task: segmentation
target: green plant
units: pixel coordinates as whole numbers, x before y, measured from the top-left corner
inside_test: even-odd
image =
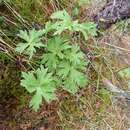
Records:
[[[45,49],[46,49],[46,53],[44,54],[43,54],[41,63],[43,64],[51,70],[53,70],[57,68],[57,64],[58,66],[60,62],[65,56],[64,52],[68,49],[72,47],[66,42],[65,43],[65,39],[59,37],[55,37],[53,38],[48,40],[48,41],[47,45]]]
[[[130,77],[130,68],[125,68],[121,70],[117,73],[123,78],[125,78],[129,79]]]
[[[79,87],[83,86],[83,87],[85,86],[87,82],[87,78],[85,74],[82,72],[85,72],[87,63],[84,59],[85,56],[84,55],[81,51],[79,47],[76,45],[70,45],[67,41],[62,38],[58,37],[54,37],[48,41],[46,49],[46,53],[44,54],[43,55],[41,63],[45,65],[49,70],[54,71],[55,69],[56,76],[57,74],[59,78],[62,82],[62,88],[73,94],[75,94],[79,88]]]
[[[59,77],[62,77],[63,83],[63,89],[64,89],[73,94],[75,94],[79,88],[80,87],[84,87],[87,83],[87,77],[84,73],[86,69],[87,63],[84,59],[84,54],[81,52],[79,47],[73,45],[72,47],[65,52],[65,58],[59,65],[59,70],[58,68],[57,73]]]
[[[130,88],[130,80],[129,82],[130,78],[130,68],[125,68],[121,69],[118,73],[120,77],[124,80],[125,79],[126,80],[128,84],[128,88]]]
[[[36,48],[44,47],[44,45],[41,41],[41,37],[44,33],[44,31],[42,30],[36,31],[34,28],[32,31],[31,29],[28,33],[26,30],[24,31],[21,30],[19,34],[18,35],[19,37],[25,41],[26,42],[19,43],[16,48],[16,51],[20,53],[21,55],[21,53],[25,53],[25,54],[29,55],[30,60],[35,52],[36,54]]]
[[[35,93],[30,103],[30,105],[36,112],[39,107],[42,101],[42,96],[48,102],[52,101],[52,100],[56,99],[55,92],[55,90],[61,87],[65,90],[73,94],[77,92],[80,87],[85,87],[87,83],[87,77],[85,74],[86,67],[87,63],[84,59],[84,54],[83,54],[78,46],[69,44],[67,40],[63,39],[58,36],[48,40],[47,44],[45,47],[45,51],[41,59],[41,64],[45,66],[45,69],[42,65],[38,70],[29,72],[23,72],[22,75],[21,85],[26,88],[26,90],[30,93]]]
[[[51,18],[53,19],[57,19],[57,21],[55,22],[47,22],[44,29],[37,31],[34,29],[27,32],[28,31],[20,31],[19,37],[25,41],[26,42],[19,43],[16,48],[17,52],[25,54],[29,56],[30,60],[34,54],[35,52],[36,54],[36,48],[43,48],[44,50],[39,62],[38,62],[40,67],[37,69],[33,71],[27,72],[22,72],[22,75],[21,86],[25,87],[28,92],[30,93],[34,93],[34,95],[30,103],[30,107],[32,107],[36,112],[42,102],[42,97],[43,99],[44,97],[45,101],[49,102],[56,99],[55,91],[60,87],[65,90],[72,94],[75,94],[81,87],[85,87],[88,83],[88,79],[86,73],[86,67],[88,63],[83,52],[81,51],[79,46],[76,44],[72,44],[69,39],[64,39],[64,35],[60,36],[63,31],[67,30],[71,32],[77,31],[82,32],[82,33],[87,41],[89,35],[96,35],[96,25],[90,22],[82,23],[78,23],[78,21],[73,21],[66,11],[65,10],[63,11],[59,11],[52,14]],[[53,38],[49,39],[47,34],[54,31],[55,30]],[[45,37],[47,41],[43,44],[42,38],[43,36]]]
[[[26,88],[26,90],[30,93],[34,93],[35,91],[35,93],[30,103],[30,105],[36,112],[39,108],[39,106],[42,102],[42,97],[44,97],[44,99],[48,102],[52,101],[52,100],[56,99],[55,93],[54,93],[56,89],[56,84],[55,80],[52,75],[52,73],[48,72],[48,69],[46,69],[42,66],[35,71],[28,72],[26,73],[27,72],[22,72],[22,76],[21,85]]]
[[[97,34],[96,25],[92,22],[88,22],[80,23],[76,20],[77,21],[73,21],[71,17],[69,15],[65,10],[61,11],[58,11],[52,14],[51,17],[53,19],[58,20],[53,24],[52,25],[52,29],[55,29],[56,30],[54,34],[55,35],[59,34],[60,35],[63,31],[68,30],[72,32],[73,32],[77,31],[82,33],[85,39],[86,40],[87,40],[89,36],[96,36]]]
[[[58,73],[57,71],[58,76],[62,78],[63,83],[63,87],[62,85],[63,89],[64,89],[69,92],[73,94],[75,94],[78,90],[80,87],[85,87],[87,83],[87,76],[80,70],[81,68],[75,65],[73,65],[69,62],[64,61],[60,64],[59,68]],[[84,67],[83,65],[82,67]]]

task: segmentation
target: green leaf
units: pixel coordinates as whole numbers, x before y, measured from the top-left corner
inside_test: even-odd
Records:
[[[63,89],[74,95],[78,90],[80,88],[74,83],[76,82],[74,82],[68,78],[64,81],[63,88]]]
[[[37,112],[38,108],[39,110],[40,105],[42,102],[42,94],[40,90],[41,89],[37,89],[36,93],[35,94],[32,98],[30,102],[30,105],[28,106],[32,107],[33,110]]]
[[[65,53],[66,57],[65,55],[66,59],[68,59],[71,63],[76,64],[81,64],[79,63],[83,60],[81,59],[84,59],[85,55],[84,54],[80,49],[79,46],[75,45],[74,45],[70,48],[72,49],[67,50]]]
[[[53,22],[52,24],[50,21],[46,23],[45,26],[44,33],[46,34],[52,30],[54,25],[53,26]]]
[[[19,34],[18,35],[19,37],[25,41],[26,42],[19,43],[16,48],[16,51],[20,53],[21,55],[21,53],[25,53],[25,54],[29,55],[30,60],[35,52],[36,54],[36,48],[44,47],[44,45],[41,41],[41,38],[44,33],[44,31],[42,30],[37,31],[34,29],[32,30],[28,31],[30,32],[24,31],[21,30]]]
[[[85,74],[73,68],[70,73],[71,80],[77,84],[78,86],[83,87],[86,85],[87,81],[87,76],[85,76]]]
[[[54,35],[61,34],[63,31],[68,29],[68,30],[72,31],[72,28],[73,22],[71,18],[68,13],[64,10],[63,11],[59,11],[55,12],[51,15],[51,18],[57,20],[53,25],[54,26],[52,26],[54,30],[56,30],[56,32],[54,34]]]
[[[35,91],[38,83],[36,78],[33,73],[34,72],[26,72],[28,73],[22,72],[22,75],[21,86],[24,86],[29,93],[31,93]],[[26,80],[25,81],[25,79],[26,79]]]
[[[70,48],[72,47],[67,43],[67,42],[66,40],[57,36],[57,37],[50,39],[47,44],[46,49],[46,54],[43,55],[42,58],[41,64],[45,64],[48,68],[52,70],[52,69],[56,69],[57,65],[59,65],[60,60],[64,58],[65,54],[64,56],[64,51],[65,51]]]
[[[74,31],[78,31],[82,33],[86,41],[87,39],[88,41],[88,37],[91,36],[97,36],[97,33],[96,24],[92,23],[94,22],[88,22],[82,23],[80,24],[76,22],[78,21],[75,21],[73,25],[73,27]]]
[[[47,44],[47,50],[55,55],[56,55],[60,58],[63,59],[64,56],[63,51],[64,51],[68,49],[72,47],[65,41],[66,40],[62,38],[57,36],[57,37],[50,39]]]
[[[67,91],[73,94],[75,94],[78,90],[80,87],[85,87],[87,83],[88,79],[87,81],[87,76],[82,72],[78,68],[77,66],[73,65],[69,62],[65,62],[65,61],[59,65],[59,69],[58,70],[57,75],[62,78],[64,82],[62,87]]]
[[[124,78],[128,78],[129,80],[130,76],[130,68],[126,68],[121,70],[118,72],[119,75]]]
[[[22,75],[21,85],[26,88],[26,90],[30,93],[34,93],[34,95],[30,103],[30,106],[36,111],[38,110],[40,105],[42,101],[42,97],[49,103],[51,101],[56,99],[55,93],[56,87],[56,82],[52,75],[52,73],[49,73],[47,69],[45,69],[42,65],[40,68],[35,71],[32,71],[27,73],[23,72]]]
[[[67,10],[61,10],[63,11],[58,11],[53,13],[51,16],[52,19],[59,19],[65,21],[71,21],[71,17],[69,15],[66,11]]]
[[[82,33],[86,41],[87,39],[88,41],[88,37],[91,36],[96,36],[97,34],[96,24],[92,23],[94,22],[90,22],[78,23],[77,19],[76,21],[74,21],[72,20],[68,13],[64,10],[62,11],[58,11],[52,14],[51,17],[53,19],[57,21],[51,25],[52,29],[56,30],[55,31],[54,35],[60,35],[63,31],[68,30],[72,32],[76,32],[77,31]]]
[[[52,53],[46,53],[48,54],[44,54],[42,58],[41,64],[45,64],[45,66],[49,68],[51,70],[56,69],[58,64],[59,64],[59,61],[57,56]]]
[[[87,75],[86,77],[84,73],[83,75],[83,73],[76,70],[71,70],[70,74],[64,81],[63,89],[64,89],[69,92],[73,94],[74,94],[78,91],[80,87],[85,87],[87,84],[88,80],[87,79]]]
[[[23,51],[24,53],[24,49],[25,51],[28,46],[28,44],[23,43],[19,43],[16,48],[15,50],[21,54]]]
[[[68,76],[71,70],[71,68],[72,68],[70,63],[66,61],[64,61],[60,63],[59,66],[58,71],[57,69],[57,74],[58,76],[63,78],[64,79]]]

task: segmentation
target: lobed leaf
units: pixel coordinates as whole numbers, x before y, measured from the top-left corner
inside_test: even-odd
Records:
[[[26,88],[26,90],[30,93],[34,93],[34,95],[30,103],[30,106],[36,111],[38,110],[40,105],[42,101],[42,96],[47,102],[51,102],[51,101],[56,99],[55,93],[56,87],[56,82],[52,75],[52,73],[49,73],[47,69],[45,69],[42,65],[40,68],[35,71],[37,72],[32,71],[27,73],[23,72],[22,75],[21,85]]]
[[[18,35],[19,37],[25,41],[26,42],[19,43],[17,46],[15,50],[21,54],[21,53],[25,53],[25,54],[29,55],[30,60],[35,52],[36,54],[36,48],[39,48],[44,47],[43,43],[41,42],[41,38],[44,33],[44,31],[42,30],[36,31],[34,28],[32,31],[31,29],[28,33],[26,30],[24,31],[21,30],[19,34]]]

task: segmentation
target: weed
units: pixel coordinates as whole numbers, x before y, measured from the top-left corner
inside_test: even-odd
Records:
[[[76,93],[80,87],[84,87],[86,86],[88,81],[85,73],[87,64],[88,62],[85,58],[85,56],[78,45],[73,45],[69,42],[70,40],[64,38],[64,34],[62,37],[60,36],[63,31],[67,30],[71,32],[78,32],[76,31],[82,32],[86,40],[87,40],[90,35],[96,36],[96,28],[95,24],[90,22],[82,23],[81,24],[77,21],[73,21],[71,17],[69,15],[65,10],[61,11],[58,11],[52,14],[51,18],[55,20],[56,18],[56,22],[47,22],[44,29],[37,31],[34,29],[27,32],[28,31],[21,31],[18,35],[19,37],[25,41],[26,42],[19,43],[16,48],[17,52],[25,54],[29,56],[30,60],[36,52],[36,48],[44,48],[43,57],[42,55],[41,60],[39,66],[44,65],[34,71],[28,72],[23,72],[22,75],[21,85],[25,87],[27,91],[31,93],[35,91],[35,94],[32,99],[30,103],[30,106],[36,111],[38,110],[39,106],[42,102],[42,96],[48,102],[52,101],[52,100],[56,99],[55,92],[60,85],[64,90],[65,90],[72,94]],[[47,34],[54,31],[55,31],[53,36],[54,38],[49,39],[47,38]],[[47,41],[43,44],[41,40],[43,36],[46,37]]]
[[[95,12],[97,5],[97,0],[92,1],[89,5],[90,0],[35,0],[2,0],[6,1],[1,4],[1,15],[0,20],[2,32],[2,39],[6,41],[7,44],[1,43],[1,51],[0,58],[2,62],[0,69],[1,98],[2,106],[7,105],[6,109],[10,116],[11,122],[13,117],[13,125],[17,124],[20,128],[24,124],[33,124],[30,129],[39,129],[40,125],[51,126],[50,120],[55,125],[57,125],[54,120],[58,120],[53,117],[53,113],[58,115],[60,119],[60,124],[58,124],[63,129],[72,129],[76,130],[83,129],[109,129],[111,124],[113,129],[119,129],[118,124],[119,120],[124,125],[121,119],[115,118],[117,111],[112,112],[114,106],[111,107],[109,95],[110,93],[104,89],[105,84],[102,84],[102,77],[111,78],[115,86],[116,82],[115,71],[120,69],[116,67],[118,61],[113,52],[114,41],[115,37],[113,31],[105,33],[98,39],[92,38],[91,37],[96,36],[96,27],[94,23],[85,21],[86,17],[97,12]],[[41,105],[42,108],[40,112],[36,113],[30,112],[26,106],[31,95],[30,107],[35,111],[38,111]],[[129,69],[125,70],[124,69],[119,72],[123,78],[129,76]],[[23,106],[24,104],[24,109],[19,111],[15,111],[19,103]],[[126,31],[128,23],[122,23],[121,29]],[[9,111],[9,106],[11,103],[14,111],[14,116]],[[54,102],[54,104],[50,101],[59,99],[60,102]],[[106,46],[111,43],[112,43],[110,48],[106,48]],[[21,87],[18,85],[21,78]],[[94,8],[96,8],[91,12],[90,8]],[[15,33],[21,30],[17,36]],[[81,51],[80,46],[85,53],[85,54]],[[46,103],[42,106],[42,102],[48,102]],[[54,12],[50,18],[49,17],[52,12]],[[121,71],[126,71],[122,75]],[[125,84],[119,85],[121,88]],[[59,90],[64,90],[59,94]],[[29,30],[31,27],[36,29]],[[90,60],[89,65],[87,57]],[[18,63],[18,67],[14,65]],[[45,116],[45,120],[43,120],[44,114]],[[53,109],[58,108],[58,111]],[[54,127],[49,129],[56,129]],[[10,62],[11,59],[14,62]],[[116,63],[112,62],[116,60]],[[15,72],[19,72],[16,75]],[[90,87],[84,88],[86,86]],[[83,89],[79,91],[82,87]],[[30,95],[28,99],[28,94]],[[46,127],[42,129],[47,129]],[[16,47],[14,52],[15,45]],[[100,2],[104,0],[100,0]]]
[[[55,85],[55,81],[53,77],[52,78],[52,73],[48,73],[48,70],[46,69],[42,66],[34,72],[29,72],[27,73],[23,72],[22,75],[23,79],[21,81],[21,85],[25,87],[27,91],[31,93],[35,92],[35,94],[32,99],[30,103],[30,105],[36,112],[38,108],[39,110],[39,106],[42,102],[42,97],[44,97],[44,99],[48,102],[53,101],[51,100],[56,99],[56,97],[54,93],[55,89],[56,91]]]
[[[35,91],[36,91],[36,93],[32,99],[30,103],[30,105],[36,112],[39,107],[42,101],[42,96],[48,102],[53,100],[56,99],[55,92],[56,88],[60,88],[58,87],[60,86],[67,91],[73,94],[77,92],[80,87],[85,87],[87,83],[87,78],[84,72],[85,72],[87,63],[84,58],[84,54],[80,51],[79,47],[76,44],[75,46],[70,44],[64,39],[58,36],[48,40],[47,44],[45,47],[45,51],[42,57],[41,58],[41,64],[45,66],[46,67],[45,69],[42,65],[38,70],[31,72],[23,72],[22,75],[21,85],[25,87],[27,91],[31,93]]]
[[[64,59],[65,55],[66,54],[64,54],[67,49],[71,48],[71,47],[66,41],[65,43],[65,39],[59,37],[55,37],[53,38],[48,40],[47,46],[45,47],[46,51],[46,52],[47,53],[43,54],[41,63],[43,64],[51,70],[56,70],[57,68],[57,67],[61,61],[62,60]]]
[[[20,54],[24,52],[25,54],[29,55],[30,60],[31,59],[33,55],[36,51],[35,47],[36,48],[44,47],[43,46],[43,45],[41,41],[41,36],[43,35],[43,31],[42,30],[38,31],[37,32],[34,28],[33,30],[29,31],[30,32],[24,31],[21,30],[19,34],[17,35],[26,42],[22,43],[19,43],[16,48],[16,51],[20,53]]]
[[[53,29],[56,30],[54,34],[54,35],[58,35],[56,34],[60,35],[63,31],[68,30],[71,32],[81,32],[83,35],[86,41],[87,39],[88,41],[88,37],[91,36],[95,36],[97,35],[96,30],[97,32],[96,27],[96,25],[92,22],[79,23],[78,20],[74,21],[72,19],[69,15],[64,9],[63,11],[59,11],[55,12],[51,15],[51,18],[56,20],[56,21],[52,26]]]

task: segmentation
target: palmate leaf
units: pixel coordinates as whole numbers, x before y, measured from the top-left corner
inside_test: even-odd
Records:
[[[53,38],[48,41],[47,46],[47,51],[53,53],[53,54],[58,56],[59,58],[63,59],[64,55],[63,52],[68,49],[72,47],[66,42],[66,40],[58,36],[57,36]]]
[[[52,70],[52,69],[56,69],[57,65],[59,65],[59,63],[64,57],[64,55],[65,57],[64,52],[68,49],[72,47],[66,42],[66,40],[57,36],[57,37],[50,39],[47,44],[46,49],[47,53],[42,56],[42,59],[41,64],[45,64],[48,68]]]
[[[46,53],[48,54],[44,54],[42,58],[41,64],[45,64],[45,66],[49,68],[51,70],[56,69],[58,64],[59,64],[59,61],[57,56],[52,53]]]
[[[58,67],[59,67],[57,71],[57,75],[63,79],[65,79],[70,73],[72,67],[70,63],[68,61],[64,61],[60,63]]]
[[[35,52],[36,54],[36,48],[44,47],[43,43],[41,42],[41,38],[44,33],[44,31],[42,30],[37,31],[34,29],[32,30],[28,31],[30,32],[24,31],[21,30],[19,34],[18,35],[19,37],[25,41],[26,42],[19,43],[16,48],[16,51],[20,53],[24,53],[28,55],[29,55],[30,60]]]
[[[35,91],[37,86],[38,82],[36,78],[33,73],[34,72],[27,72],[29,73],[22,72],[22,77],[23,79],[21,81],[21,85],[25,87],[28,92],[31,93]]]
[[[87,64],[88,64],[88,62],[83,60],[80,61],[80,64],[73,64],[68,61],[65,60],[61,62],[60,63],[58,67],[57,73],[60,77],[64,78],[68,76],[73,69],[75,69],[82,72],[85,72]]]
[[[72,94],[74,94],[79,90],[79,86],[75,85],[77,84],[68,78],[71,78],[69,77],[64,81],[63,85],[63,89],[68,92]]]
[[[57,31],[54,32],[54,35],[60,35],[63,31],[68,30],[72,31],[72,23],[71,23],[67,21],[66,21],[62,22],[64,21],[60,21],[53,24],[53,29]]]
[[[79,46],[75,45],[74,45],[70,48],[72,49],[67,50],[65,53],[65,58],[71,62],[71,63],[76,64],[80,64],[80,63],[84,58],[85,57],[84,53],[80,50]]]
[[[40,89],[36,89],[35,95],[33,95],[32,100],[31,98],[30,105],[28,106],[32,107],[33,110],[36,111],[39,109],[39,106],[42,102],[42,93]]]
[[[81,51],[79,47],[75,45],[71,46],[68,50],[66,50],[64,54],[65,54],[65,56],[64,60],[61,61],[58,67],[57,71],[57,75],[61,78],[62,78],[63,84],[62,88],[69,92],[73,94],[75,94],[78,90],[81,87],[85,87],[87,83],[87,76],[82,72],[85,72],[87,64],[88,64],[88,62],[84,60],[84,55]]]
[[[56,82],[51,73],[49,73],[47,69],[45,69],[42,65],[41,68],[37,69],[36,72],[34,72],[32,71],[27,73],[23,72],[22,75],[21,85],[26,88],[26,90],[30,93],[34,93],[34,95],[30,103],[30,106],[36,111],[37,111],[42,101],[42,97],[43,98],[48,102],[49,102],[56,99],[55,93],[56,87]]]
[[[57,75],[62,78],[63,82],[63,89],[64,89],[69,92],[73,94],[75,94],[78,90],[80,87],[85,87],[87,83],[87,76],[82,72],[81,71],[76,65],[73,65],[69,62],[65,62],[65,61],[59,65],[59,69],[58,70]]]
[[[45,29],[43,30],[45,34],[46,34],[51,31],[53,30],[53,26],[54,26],[52,22],[48,21],[45,25]]]
[[[69,77],[65,77],[67,78],[65,79],[63,85],[63,89],[64,89],[69,92],[73,94],[74,94],[78,91],[80,87],[85,87],[87,85],[88,79],[87,81],[87,76],[83,73],[75,69],[73,69],[69,72],[71,73],[67,76]]]
[[[81,72],[78,70],[74,68],[70,71],[70,77],[72,81],[76,83],[77,86],[84,87],[86,85],[87,81],[87,76],[82,72]]]

